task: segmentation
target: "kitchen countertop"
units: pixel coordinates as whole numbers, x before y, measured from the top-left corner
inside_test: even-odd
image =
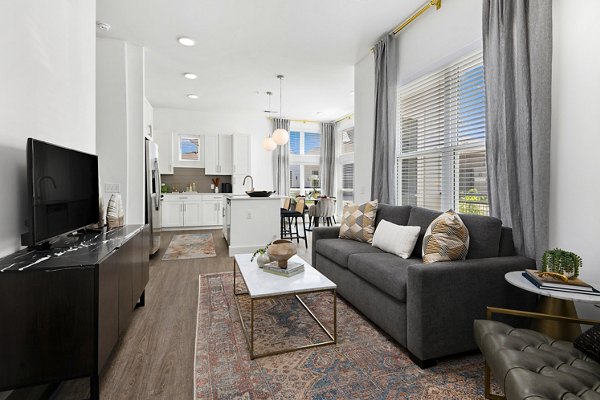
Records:
[[[227,193],[229,194],[225,194],[226,199],[237,200],[280,200],[285,198],[281,196],[277,196],[273,195],[269,197],[251,197],[245,194],[233,194]]]
[[[227,193],[204,192],[172,192],[170,193],[161,193],[161,195],[168,195],[166,196],[173,195],[178,195],[176,196],[185,195],[223,195]]]

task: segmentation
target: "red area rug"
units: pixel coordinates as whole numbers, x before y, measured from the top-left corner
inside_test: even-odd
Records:
[[[343,300],[338,297],[338,344],[302,350],[284,354],[251,360],[240,322],[233,292],[233,273],[200,275],[194,375],[195,399],[445,399],[483,399],[483,359],[479,354],[443,360],[435,367],[423,371],[410,361],[404,349],[377,328]],[[259,338],[254,347],[259,352],[268,348],[279,349],[283,345],[296,345],[325,339],[321,329],[293,297],[274,300],[262,300],[255,304],[255,338]],[[332,294],[315,294],[301,297],[327,327],[332,326]],[[240,304],[245,321],[249,316],[249,303],[243,295]]]

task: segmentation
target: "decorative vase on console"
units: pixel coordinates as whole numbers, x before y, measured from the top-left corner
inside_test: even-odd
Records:
[[[108,204],[107,213],[107,219],[108,229],[114,229],[112,228],[123,226],[124,222],[124,214],[121,197],[119,193],[112,194]]]

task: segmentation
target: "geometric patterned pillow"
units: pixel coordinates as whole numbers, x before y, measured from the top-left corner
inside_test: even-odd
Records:
[[[423,263],[427,264],[442,261],[465,260],[469,246],[469,232],[462,220],[456,213],[451,210],[442,214],[433,221],[429,226],[424,237],[422,250],[423,252]]]
[[[339,233],[339,237],[343,239],[350,239],[368,243],[372,243],[374,231],[375,231],[375,222],[378,205],[378,201],[374,200],[360,205],[352,204],[344,206],[340,229]]]
[[[580,335],[575,339],[573,344],[575,348],[579,350],[586,355],[600,364],[600,324],[594,326],[586,331]]]

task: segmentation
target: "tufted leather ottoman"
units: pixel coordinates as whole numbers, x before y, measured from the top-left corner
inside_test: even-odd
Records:
[[[573,399],[600,399],[600,365],[574,348],[571,342],[559,341],[535,331],[524,329],[515,329],[506,324],[490,320],[475,320],[474,325],[475,339],[498,383],[509,400],[538,399],[568,400]]]

